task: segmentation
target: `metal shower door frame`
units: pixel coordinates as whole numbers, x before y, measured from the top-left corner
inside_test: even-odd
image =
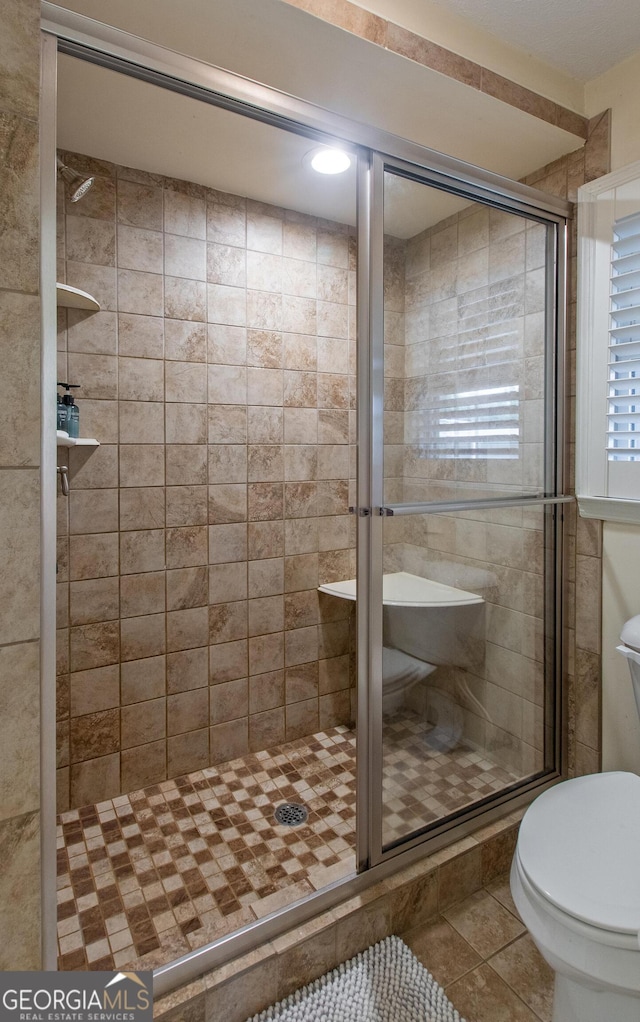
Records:
[[[366,837],[362,827],[358,835],[358,863],[376,867],[450,830],[456,823],[446,818],[440,824],[410,835],[398,845],[385,849],[383,843],[382,661],[383,617],[382,583],[383,569],[383,532],[385,517],[515,507],[538,508],[545,512],[545,577],[548,581],[550,595],[545,626],[556,639],[545,673],[553,682],[553,692],[544,700],[556,726],[549,758],[553,763],[543,771],[551,781],[563,772],[563,752],[561,687],[562,671],[562,539],[563,505],[575,499],[564,493],[565,469],[564,458],[566,330],[567,219],[505,195],[487,195],[485,189],[462,181],[454,183],[429,167],[413,165],[404,160],[372,153],[368,183],[370,221],[368,232],[361,245],[367,244],[368,301],[366,337],[359,338],[358,394],[365,407],[359,417],[358,451],[368,459],[358,472],[358,591],[367,595],[358,601],[358,636],[367,635],[367,648],[358,654],[358,679],[367,678],[365,702],[359,718],[358,743],[364,719],[367,723],[366,781],[363,768],[362,786],[367,785]],[[386,505],[384,497],[384,176],[386,171],[540,223],[546,227],[545,268],[545,395],[544,492],[536,495]],[[483,811],[472,805],[458,815],[469,819]],[[530,790],[536,783],[526,780],[517,786],[520,791]],[[496,803],[514,797],[509,793],[492,800]]]

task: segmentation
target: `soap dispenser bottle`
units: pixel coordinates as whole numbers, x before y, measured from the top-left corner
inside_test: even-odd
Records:
[[[57,430],[60,431],[67,432],[67,406],[63,404],[62,397],[58,392],[56,396],[57,400]]]
[[[65,393],[62,398],[62,402],[66,409],[66,426],[66,430],[70,438],[78,438],[79,434],[79,409],[75,402],[73,395],[71,393],[71,388],[75,389],[80,387],[80,385],[65,383],[59,384],[65,388]]]

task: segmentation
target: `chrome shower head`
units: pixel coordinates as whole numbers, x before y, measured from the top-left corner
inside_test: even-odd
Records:
[[[76,202],[83,197],[94,184],[95,178],[92,176],[85,178],[78,172],[66,166],[58,156],[57,161],[57,171],[69,187],[69,197],[71,202]]]

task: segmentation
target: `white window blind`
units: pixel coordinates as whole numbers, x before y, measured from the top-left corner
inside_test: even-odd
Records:
[[[584,516],[640,525],[640,163],[635,163],[582,186],[578,191],[578,227],[579,239],[578,272],[576,471],[576,489],[580,513]]]
[[[614,221],[611,270],[607,413],[607,457],[609,461],[640,461],[640,212]]]

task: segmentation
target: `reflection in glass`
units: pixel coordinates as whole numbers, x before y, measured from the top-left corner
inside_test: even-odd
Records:
[[[385,500],[390,503],[440,501],[534,494],[544,492],[544,431],[546,227],[521,216],[480,205],[387,173],[385,179]]]
[[[548,639],[552,630],[545,623],[545,609],[551,607],[551,593],[545,600],[545,511],[520,508],[489,512],[480,510],[448,515],[414,515],[385,519],[384,548],[385,581],[397,578],[396,589],[404,584],[407,598],[386,599],[383,611],[383,844],[390,845],[545,768],[545,724],[551,724],[551,712],[545,710],[545,629]]]

